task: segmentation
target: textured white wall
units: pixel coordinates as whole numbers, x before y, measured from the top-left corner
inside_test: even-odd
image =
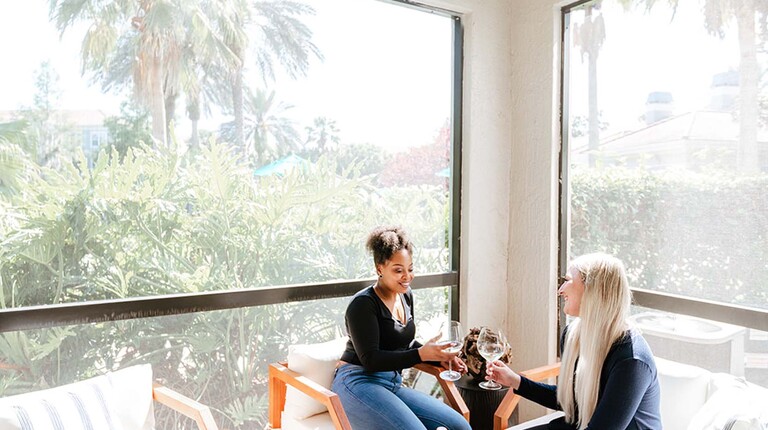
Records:
[[[538,0],[503,1],[437,0],[428,3],[462,13],[465,32],[463,162],[462,181],[461,296],[461,318],[467,326],[488,325],[504,327],[514,350],[513,368],[521,370],[552,362],[556,355],[557,184],[559,133],[559,13],[555,2]],[[526,407],[523,416],[538,412],[534,408]]]

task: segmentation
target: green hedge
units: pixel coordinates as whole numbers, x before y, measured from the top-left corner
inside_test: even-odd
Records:
[[[741,177],[719,172],[699,173],[657,173],[618,168],[601,170],[574,170],[571,181],[571,256],[596,251],[609,252],[623,259],[628,269],[631,286],[762,308],[768,307],[768,176]]]

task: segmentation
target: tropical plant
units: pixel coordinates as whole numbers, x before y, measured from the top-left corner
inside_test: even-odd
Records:
[[[28,123],[23,120],[18,120],[6,123],[0,123],[0,195],[8,195],[17,193],[21,190],[25,175],[31,169],[33,169],[34,162],[30,159],[29,152],[24,150],[27,145],[27,140],[26,131],[28,127]]]
[[[108,148],[114,148],[122,158],[127,154],[129,148],[138,148],[142,144],[151,144],[152,140],[149,115],[144,109],[130,102],[122,102],[120,109],[120,115],[106,118],[103,125],[108,129],[109,141]]]
[[[114,150],[100,154],[92,170],[77,169],[75,163],[58,171],[45,168],[26,172],[28,179],[20,185],[25,198],[9,196],[10,218],[0,222],[0,236],[6,238],[0,245],[0,299],[4,307],[12,307],[205,291],[230,290],[371,276],[371,259],[362,251],[363,237],[373,225],[398,222],[408,226],[418,245],[415,261],[420,272],[444,271],[448,258],[443,239],[447,200],[436,188],[423,187],[382,190],[374,187],[370,177],[361,176],[358,163],[341,165],[331,156],[323,156],[307,169],[294,170],[282,177],[253,178],[252,172],[226,144],[203,145],[193,159],[183,162],[171,151],[159,151],[143,145],[128,148],[123,158]],[[157,378],[213,407],[219,423],[230,428],[261,428],[266,421],[266,364],[285,357],[288,344],[326,340],[343,331],[343,311],[347,298],[111,322],[6,334],[0,341],[0,351],[14,351],[11,367],[0,369],[0,389],[6,394],[58,385],[137,363],[151,362]],[[445,288],[420,292],[419,318],[428,319],[448,311]],[[189,423],[158,410],[158,428],[186,429]]]
[[[278,65],[292,77],[302,76],[307,72],[311,57],[322,58],[319,50],[311,40],[312,32],[302,21],[303,17],[314,14],[314,9],[302,3],[288,0],[259,0],[249,3],[242,0],[232,0],[230,7],[222,8],[224,15],[236,31],[229,32],[225,37],[226,45],[240,61],[228,74],[224,75],[229,78],[218,82],[230,90],[233,119],[233,144],[241,148],[246,147],[245,132],[245,108],[247,89],[244,78],[247,65],[252,63],[247,60],[249,52],[254,55],[254,62],[261,75],[264,84],[275,78],[276,65]]]
[[[243,156],[252,166],[257,167],[279,159],[299,149],[299,136],[292,119],[288,117],[287,112],[293,107],[276,99],[275,92],[259,89],[254,93],[246,93],[244,128],[245,146],[243,146]],[[237,126],[235,121],[223,124],[220,128],[221,139],[227,142],[234,142],[237,138]]]
[[[341,141],[339,134],[340,130],[336,127],[336,122],[330,118],[321,116],[314,118],[312,125],[304,128],[307,135],[304,144],[304,153],[312,155],[311,159],[316,159],[321,154],[337,148]]]
[[[25,151],[40,165],[58,166],[68,154],[75,152],[77,145],[77,141],[71,132],[72,128],[68,123],[66,113],[59,110],[61,91],[58,86],[59,77],[57,72],[52,68],[48,62],[43,62],[34,74],[35,91],[32,105],[21,109],[17,116],[26,123],[23,139],[17,139],[16,143]]]

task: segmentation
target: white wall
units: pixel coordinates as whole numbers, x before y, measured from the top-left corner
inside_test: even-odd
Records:
[[[549,363],[555,359],[556,329],[557,197],[558,122],[557,117],[559,92],[559,14],[554,2],[538,0],[504,1],[474,0],[436,0],[428,3],[462,13],[465,34],[462,199],[461,275],[461,319],[467,326],[484,325],[499,326],[505,329],[514,351],[513,368],[521,370]],[[527,407],[523,417],[531,415],[533,408]]]

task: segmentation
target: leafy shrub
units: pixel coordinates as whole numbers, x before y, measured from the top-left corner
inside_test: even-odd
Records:
[[[0,225],[3,241],[0,250],[0,299],[5,308],[205,291],[220,291],[373,276],[372,259],[363,252],[364,237],[374,225],[396,223],[407,226],[417,244],[415,264],[419,273],[445,271],[449,264],[445,241],[447,194],[437,186],[373,187],[371,176],[362,176],[355,163],[339,166],[332,157],[323,157],[306,169],[297,169],[282,177],[256,178],[225,145],[211,144],[190,160],[144,146],[127,148],[125,154],[101,153],[92,171],[84,169],[85,159],[59,170],[43,168],[26,173],[30,178],[18,192],[7,196],[0,207],[8,211]],[[77,381],[99,372],[150,361],[157,378],[212,407],[222,427],[261,428],[266,421],[267,389],[267,364],[286,357],[289,343],[326,341],[343,329],[343,313],[348,299],[342,298],[73,326],[0,334],[0,352],[9,367],[0,371],[0,396]],[[447,313],[445,288],[419,292],[419,319]],[[187,428],[188,422],[158,409],[160,428]]]
[[[743,177],[720,174],[681,173],[677,172],[653,173],[619,168],[602,170],[574,170],[571,182],[571,256],[596,251],[610,252],[623,259],[628,269],[631,285],[636,287],[761,308],[765,308],[768,301],[766,282],[768,278],[768,176]]]

